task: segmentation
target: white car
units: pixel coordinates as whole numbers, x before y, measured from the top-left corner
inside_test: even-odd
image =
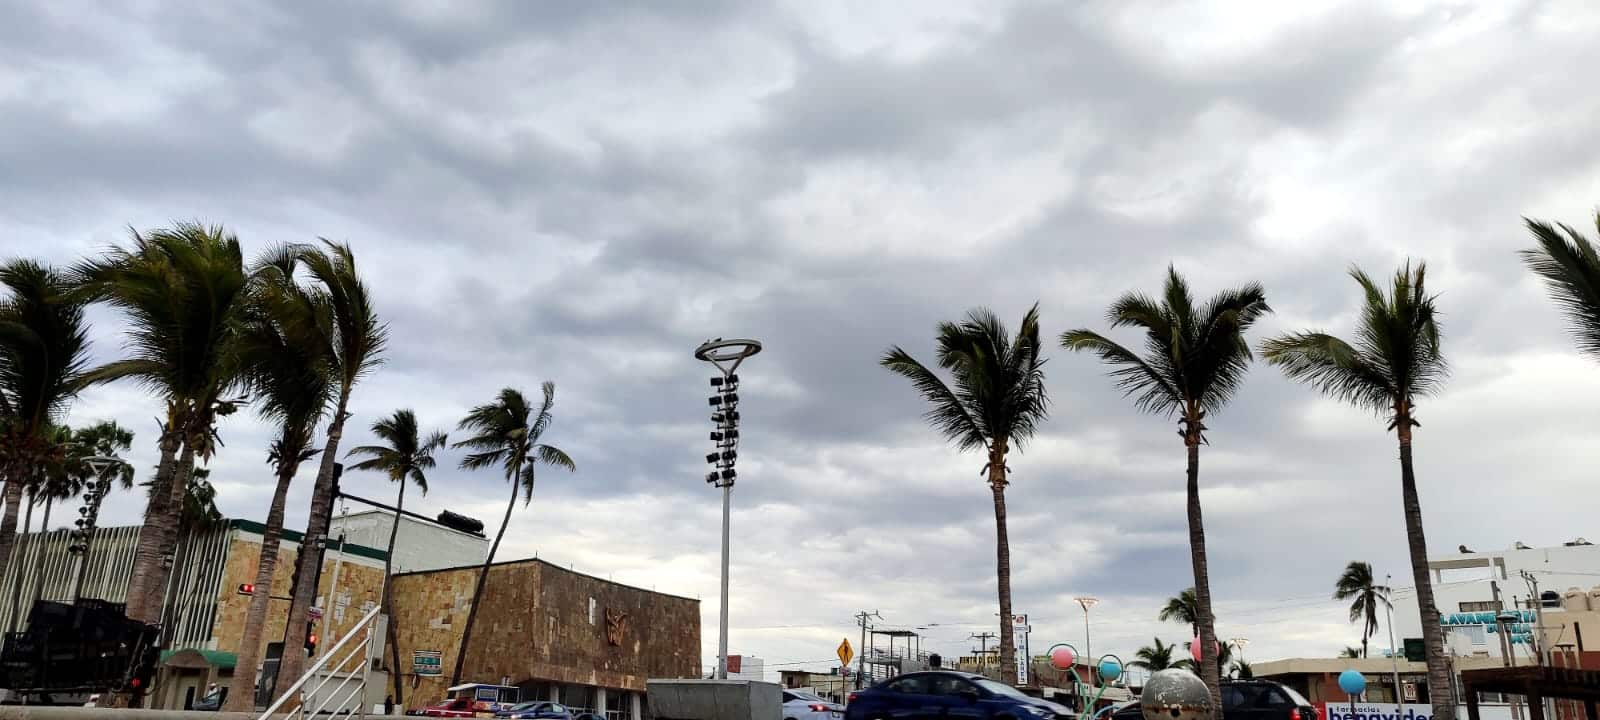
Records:
[[[840,720],[844,712],[844,707],[807,692],[796,690],[784,690],[782,697],[783,703],[782,707],[784,720]]]

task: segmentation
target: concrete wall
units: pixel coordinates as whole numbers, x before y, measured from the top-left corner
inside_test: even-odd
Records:
[[[498,683],[505,677],[515,686],[538,680],[643,692],[646,678],[697,678],[700,662],[700,602],[613,583],[533,560],[496,564],[490,571],[462,682]],[[396,576],[396,632],[407,686],[412,687],[405,699],[408,708],[441,699],[452,672],[477,573],[477,567]],[[442,653],[442,673],[438,678],[412,675],[412,652],[433,649]],[[608,616],[624,615],[617,645],[607,640]]]
[[[488,539],[408,517],[402,516],[394,552],[395,572],[414,572],[449,568],[481,563],[485,558],[488,547]],[[374,510],[334,518],[329,536],[337,537],[342,530],[345,534],[347,542],[382,549],[386,548],[393,523],[393,516],[386,512]]]

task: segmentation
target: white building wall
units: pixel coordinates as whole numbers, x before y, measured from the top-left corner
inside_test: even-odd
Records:
[[[1498,585],[1504,609],[1518,611],[1528,606],[1524,603],[1531,593],[1520,571],[1529,570],[1538,581],[1540,592],[1549,591],[1565,594],[1576,586],[1587,602],[1600,603],[1600,546],[1586,545],[1439,555],[1429,558],[1436,604],[1446,628],[1449,649],[1459,656],[1478,654],[1501,658],[1500,638],[1493,623],[1477,622],[1485,618],[1468,614],[1493,611],[1491,581]],[[1395,592],[1393,616],[1396,645],[1403,645],[1403,639],[1422,637],[1416,593],[1408,587]],[[1532,661],[1531,644],[1516,642],[1513,649],[1516,659]],[[1513,629],[1513,637],[1524,641],[1532,632],[1532,622]],[[1560,609],[1545,608],[1546,626],[1558,625]],[[1410,573],[1391,578],[1395,586],[1410,586]],[[1387,637],[1379,637],[1379,646],[1387,645]]]
[[[740,672],[728,674],[729,679],[760,681],[764,680],[764,660],[758,657],[742,655]]]
[[[488,548],[488,539],[401,515],[401,524],[396,540],[394,563],[396,573],[424,571],[478,564],[484,561]],[[373,510],[334,517],[329,536],[337,538],[343,530],[347,542],[382,550],[386,548],[394,517],[385,511]]]

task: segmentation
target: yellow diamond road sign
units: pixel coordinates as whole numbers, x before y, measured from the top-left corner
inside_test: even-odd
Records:
[[[854,656],[852,647],[847,638],[844,638],[837,649],[837,653],[842,665],[848,666]]]

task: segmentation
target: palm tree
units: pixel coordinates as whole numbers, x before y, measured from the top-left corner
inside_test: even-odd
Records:
[[[0,265],[0,283],[9,295],[0,301],[0,479],[4,479],[4,514],[0,518],[0,578],[4,575],[16,538],[17,512],[23,502],[23,491],[41,478],[41,467],[55,447],[51,430],[82,386],[88,343],[83,300],[75,295],[69,277],[51,267],[29,260],[16,260]]]
[[[1173,667],[1188,670],[1198,675],[1200,670],[1192,658],[1193,648],[1193,641],[1187,641],[1182,644],[1188,656],[1173,663]],[[1213,647],[1217,648],[1217,662],[1219,669],[1228,667],[1232,660],[1232,643],[1219,643]]]
[[[1343,659],[1354,659],[1363,657],[1362,648],[1347,646],[1342,649],[1337,657]]]
[[[1173,654],[1176,648],[1175,644],[1165,644],[1158,638],[1153,638],[1153,645],[1141,647],[1136,653],[1136,660],[1128,664],[1133,667],[1142,668],[1151,672],[1155,672],[1173,667],[1174,661]]]
[[[1378,631],[1378,617],[1380,609],[1390,607],[1390,587],[1375,583],[1371,565],[1365,562],[1351,561],[1337,580],[1333,600],[1351,600],[1349,618],[1352,623],[1364,622],[1362,633],[1361,658],[1368,657],[1368,640]]]
[[[253,591],[239,645],[237,667],[243,668],[241,677],[253,678],[262,656],[263,638],[281,541],[287,494],[300,466],[320,451],[312,446],[317,425],[325,413],[332,394],[332,380],[328,372],[329,364],[319,333],[313,332],[317,324],[316,306],[293,279],[295,248],[286,246],[267,259],[259,272],[260,281],[250,298],[239,341],[240,362],[261,418],[276,423],[277,431],[266,458],[274,470],[276,485],[265,523]],[[255,708],[255,692],[231,692],[226,703],[230,711],[249,711]]]
[[[576,465],[563,450],[538,442],[553,421],[554,384],[548,381],[542,384],[543,400],[536,412],[521,392],[509,387],[501,390],[495,402],[474,407],[458,425],[458,429],[475,432],[471,437],[453,444],[453,448],[471,451],[460,463],[461,469],[474,470],[499,466],[503,468],[505,478],[511,486],[511,496],[501,526],[479,573],[452,675],[452,686],[460,684],[469,643],[489,570],[508,525],[520,491],[525,505],[531,502],[537,465],[542,464],[574,471]]]
[[[1199,614],[1194,586],[1181,591],[1178,595],[1168,599],[1167,603],[1158,614],[1158,620],[1165,622],[1178,622],[1189,626],[1193,636],[1198,636],[1198,622]]]
[[[250,281],[237,237],[220,227],[181,222],[168,229],[132,233],[131,247],[112,247],[100,257],[78,264],[75,271],[88,298],[111,304],[126,316],[128,357],[88,372],[88,380],[99,383],[129,378],[159,394],[165,402],[159,460],[130,575],[126,612],[129,618],[152,624],[160,621],[163,593],[172,571],[166,558],[176,549],[184,500],[196,458],[207,459],[215,446],[216,419],[236,411],[239,401],[227,398],[240,384],[235,352],[236,332]]]
[[[1563,310],[1580,350],[1592,356],[1600,357],[1600,252],[1595,242],[1586,238],[1575,228],[1561,223],[1558,228],[1544,222],[1525,219],[1526,225],[1536,240],[1537,246],[1519,253],[1530,270],[1543,279],[1552,298]],[[1600,213],[1596,213],[1596,226],[1600,229]]]
[[[391,648],[390,671],[393,688],[393,700],[396,705],[403,705],[403,689],[395,619],[391,611],[392,563],[395,545],[404,505],[405,490],[408,482],[415,484],[424,495],[429,491],[425,471],[437,467],[433,453],[447,445],[446,433],[435,431],[422,439],[414,411],[402,409],[372,425],[371,432],[388,445],[370,445],[353,448],[347,455],[367,457],[351,469],[385,473],[389,480],[398,484],[396,511],[388,542],[385,560],[384,587],[381,597],[384,605],[384,612],[390,619],[387,625],[388,644]]]
[[[1255,677],[1253,673],[1253,668],[1250,663],[1240,660],[1233,663],[1231,667],[1231,677],[1238,679],[1251,679]]]
[[[1309,383],[1326,395],[1387,416],[1389,428],[1398,434],[1403,512],[1427,658],[1429,692],[1436,720],[1454,720],[1455,707],[1449,702],[1450,675],[1445,660],[1439,612],[1435,604],[1427,560],[1427,547],[1413,464],[1412,445],[1416,399],[1437,393],[1449,371],[1441,353],[1435,298],[1425,291],[1425,263],[1406,264],[1394,274],[1389,294],[1358,268],[1349,271],[1364,293],[1354,344],[1321,332],[1292,333],[1270,340],[1263,345],[1266,361],[1280,367],[1289,378]]]
[[[997,582],[1000,624],[1000,670],[1002,678],[1015,678],[1016,662],[1013,635],[1009,545],[1004,491],[1008,481],[1007,455],[1014,446],[1019,451],[1047,415],[1048,400],[1042,368],[1038,307],[1036,303],[1025,315],[1015,337],[992,311],[982,308],[971,310],[961,323],[942,322],[937,329],[936,363],[954,379],[953,387],[898,346],[891,347],[879,362],[883,367],[910,380],[917,392],[932,406],[923,416],[934,428],[961,451],[983,450],[987,458],[980,475],[986,475],[992,495],[996,526]]]
[[[354,386],[382,362],[381,355],[387,340],[387,330],[372,306],[370,294],[357,269],[356,260],[348,245],[323,239],[321,247],[300,245],[295,260],[304,266],[317,286],[303,295],[318,311],[312,315],[320,321],[308,330],[319,336],[337,394],[333,413],[327,425],[327,435],[317,479],[311,497],[306,537],[326,536],[336,489],[336,459]],[[306,641],[308,612],[314,598],[315,578],[320,570],[317,553],[301,553],[295,571],[295,592],[290,605],[285,648],[301,648]],[[301,652],[287,652],[282,659],[277,678],[277,694],[281,694],[303,674],[306,659]]]
[[[1170,418],[1176,415],[1187,454],[1187,510],[1190,547],[1195,586],[1195,625],[1202,643],[1201,675],[1220,708],[1220,664],[1209,650],[1217,646],[1198,481],[1200,445],[1207,442],[1205,420],[1208,414],[1220,410],[1236,392],[1253,357],[1243,334],[1269,310],[1261,284],[1252,283],[1220,293],[1201,306],[1196,306],[1185,279],[1170,265],[1160,301],[1137,292],[1124,295],[1108,310],[1108,322],[1113,328],[1130,327],[1144,331],[1145,357],[1087,328],[1063,333],[1062,346],[1070,350],[1092,352],[1114,368],[1110,374],[1140,410]]]

